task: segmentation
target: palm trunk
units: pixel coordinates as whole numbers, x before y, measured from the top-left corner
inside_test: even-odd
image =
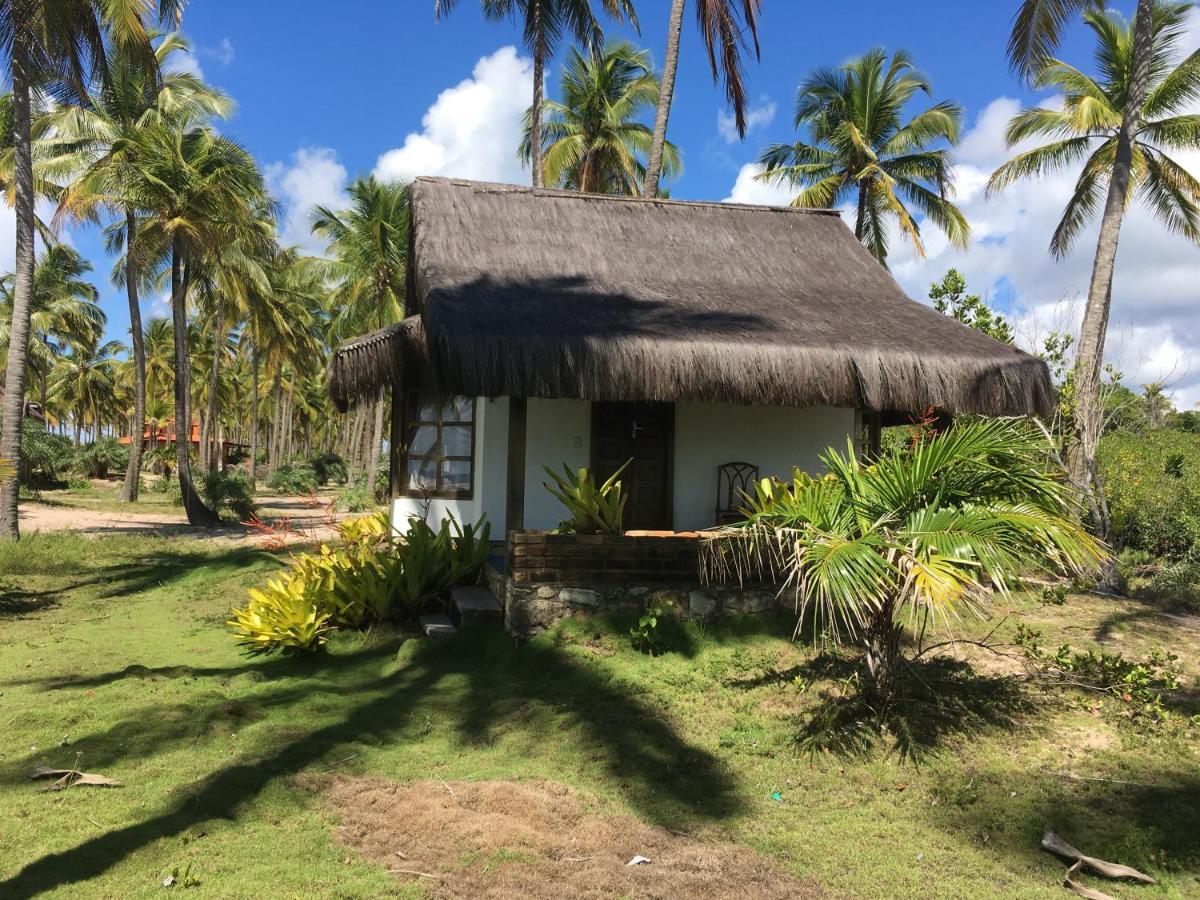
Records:
[[[17,21],[11,50],[12,122],[14,146],[15,224],[15,267],[12,316],[9,333],[9,351],[6,369],[2,427],[0,431],[0,456],[16,464],[20,458],[21,428],[24,410],[35,256],[34,233],[34,194],[31,147],[31,95],[30,26]],[[17,478],[0,481],[0,540],[19,540]]]
[[[175,412],[176,472],[189,524],[210,526],[218,524],[219,518],[206,507],[194,488],[189,457],[191,425],[190,406],[190,363],[187,328],[186,303],[188,277],[184,269],[178,239],[172,247],[171,280],[175,380],[174,387]]]
[[[858,186],[857,211],[856,215],[855,236],[857,240],[861,243],[865,233],[867,202],[867,191],[865,185],[860,182]]]
[[[130,318],[131,338],[134,366],[134,406],[130,437],[130,456],[119,500],[132,503],[138,499],[143,450],[142,436],[144,428],[146,404],[146,358],[140,311],[140,301],[137,283],[137,271],[134,255],[134,238],[136,223],[133,209],[126,209],[126,287]]]
[[[1134,49],[1133,72],[1126,101],[1107,198],[1102,218],[1087,302],[1078,345],[1074,379],[1075,401],[1073,441],[1067,454],[1070,478],[1084,494],[1095,514],[1104,508],[1102,488],[1096,475],[1096,455],[1103,425],[1101,382],[1105,341],[1111,306],[1111,292],[1120,233],[1130,184],[1134,141],[1139,128],[1150,74],[1153,31],[1153,0],[1139,0],[1134,22]],[[1111,529],[1105,515],[1096,515],[1098,537],[1111,542]],[[1115,564],[1110,564],[1103,580],[1110,587],[1120,586]]]
[[[867,627],[865,638],[865,659],[871,688],[881,706],[880,713],[884,712],[890,703],[896,689],[900,651],[900,630],[895,622],[893,605],[889,602],[873,615]]]
[[[280,433],[281,429],[280,420],[282,401],[282,366],[278,366],[275,373],[272,400],[272,421],[269,454],[269,462],[272,473],[279,467],[281,448]]]
[[[218,298],[218,304],[216,316],[214,350],[209,382],[209,393],[207,415],[207,424],[211,446],[206,447],[209,472],[217,472],[220,463],[219,440],[217,437],[219,408],[218,396],[220,359],[224,338],[225,298],[222,293]]]
[[[259,392],[260,388],[259,384],[260,362],[258,346],[256,342],[252,344],[252,386],[251,409],[250,438],[250,472],[252,485],[257,482],[257,458],[259,442],[259,417],[260,413]]]
[[[672,0],[668,29],[666,54],[646,172],[642,196],[653,199],[658,196],[663,154],[677,71],[685,0]]]
[[[375,415],[373,435],[369,453],[369,467],[367,471],[367,489],[374,492],[376,475],[379,465],[383,432],[384,411],[386,395],[381,394],[375,403]]]
[[[542,20],[542,2],[535,2],[534,11],[535,20],[533,24],[534,32],[533,99],[531,110],[531,147],[532,187],[537,188],[543,187],[542,117],[544,70],[546,53],[546,41],[545,26]]]

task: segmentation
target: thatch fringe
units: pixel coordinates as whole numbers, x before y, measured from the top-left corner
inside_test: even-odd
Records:
[[[334,359],[331,392],[340,406],[406,373],[433,390],[481,396],[570,397],[598,400],[706,401],[785,406],[833,405],[912,413],[933,406],[949,411],[1007,415],[1049,412],[1054,398],[1045,362],[980,334],[908,298],[834,215],[732,205],[628,200],[421,178],[413,186],[408,308],[418,316],[340,347]]]

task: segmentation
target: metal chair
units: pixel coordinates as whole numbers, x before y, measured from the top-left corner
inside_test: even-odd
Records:
[[[717,467],[717,487],[716,524],[721,525],[740,520],[742,516],[738,511],[745,503],[743,495],[752,495],[755,485],[759,479],[759,466],[745,462],[728,462]]]

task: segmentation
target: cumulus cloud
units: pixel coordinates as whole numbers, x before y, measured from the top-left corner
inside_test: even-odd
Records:
[[[192,75],[201,80],[205,78],[203,70],[195,54],[189,51],[182,51],[171,54],[165,67],[168,72],[175,72]]]
[[[235,49],[233,44],[228,37],[223,37],[216,45],[202,47],[201,52],[205,55],[215,60],[222,68],[227,67],[234,61],[235,55]]]
[[[400,147],[386,151],[378,159],[374,172],[380,179],[408,181],[418,176],[437,175],[503,182],[525,182],[529,176],[517,158],[517,150],[522,136],[523,119],[532,95],[532,62],[519,55],[515,47],[507,46],[478,60],[471,77],[443,91],[423,116],[421,131],[409,133]]]
[[[283,243],[300,245],[307,253],[321,253],[324,247],[324,243],[310,233],[310,215],[314,206],[321,205],[336,209],[343,203],[348,179],[347,169],[338,161],[335,150],[322,147],[303,147],[294,152],[289,163],[278,162],[268,165],[265,170],[268,186],[283,205],[280,227],[280,238]]]
[[[777,110],[777,104],[764,95],[757,106],[750,107],[746,113],[746,130],[747,136],[753,131],[766,128],[774,120]],[[717,125],[719,133],[726,143],[731,144],[737,143],[742,139],[737,131],[735,115],[725,110],[719,110],[717,117]]]
[[[758,176],[763,173],[764,167],[757,163],[749,163],[741,167],[729,196],[723,202],[730,202],[774,206],[788,206],[797,192],[789,186],[758,180]]]

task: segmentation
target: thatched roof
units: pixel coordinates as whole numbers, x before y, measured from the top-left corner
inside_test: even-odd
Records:
[[[962,325],[911,299],[853,236],[837,213],[725,204],[629,199],[422,177],[413,184],[408,296],[409,320],[347,343],[335,353],[331,393],[339,406],[376,391],[406,371],[434,390],[482,396],[575,397],[597,400],[700,400],[783,406],[830,405],[913,412],[933,406],[950,411],[1016,415],[1049,409],[1052,393],[1045,363]]]

